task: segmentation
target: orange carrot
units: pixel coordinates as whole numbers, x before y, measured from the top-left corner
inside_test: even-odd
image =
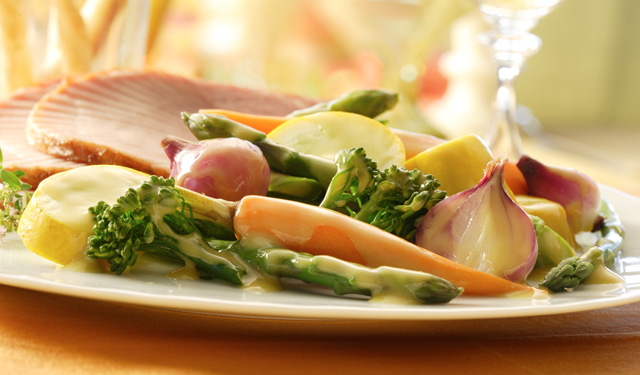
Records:
[[[505,165],[504,174],[504,178],[506,183],[515,195],[526,195],[528,191],[527,183],[524,176],[515,163],[511,162],[507,162]]]
[[[296,202],[260,196],[246,196],[240,202],[234,218],[234,227],[238,238],[261,243],[266,240],[276,245],[297,251],[318,255],[326,255],[372,267],[391,266],[425,272],[444,278],[464,289],[464,294],[477,295],[500,295],[517,292],[533,292],[534,288],[481,272],[443,257],[378,228],[331,210]]]
[[[199,112],[203,114],[216,114],[224,116],[230,119],[251,127],[267,134],[287,120],[285,117],[273,116],[260,115],[238,112],[220,109],[201,109]]]

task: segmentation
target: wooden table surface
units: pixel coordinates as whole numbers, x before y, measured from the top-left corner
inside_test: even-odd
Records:
[[[0,374],[7,374],[299,374],[640,374],[640,303],[577,313],[521,318],[445,321],[304,321],[253,319],[177,312],[63,296],[0,285]],[[640,197],[640,190],[635,192],[639,175],[619,178],[620,188]]]
[[[637,374],[640,367],[640,303],[579,313],[536,317],[480,320],[414,322],[406,321],[299,321],[251,319],[176,312],[67,297],[4,286],[0,286],[0,367],[4,374],[328,374],[477,374]]]

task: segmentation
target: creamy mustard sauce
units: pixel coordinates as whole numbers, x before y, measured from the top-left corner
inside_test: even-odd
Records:
[[[113,168],[98,165],[90,167],[90,169],[82,168],[72,169],[64,173],[53,175],[42,182],[46,184],[47,196],[42,199],[41,206],[56,220],[75,230],[91,233],[93,225],[93,217],[88,211],[87,201],[96,204],[100,199],[112,205],[130,186],[137,186],[147,179],[148,175],[143,173],[123,168]]]
[[[257,270],[250,264],[241,258],[235,253],[223,251],[219,252],[212,250],[202,239],[196,232],[185,235],[178,235],[174,233],[173,237],[178,241],[178,246],[185,255],[205,260],[214,264],[222,264],[230,268],[235,269],[235,264],[239,263],[245,268],[246,272],[242,279],[243,287],[263,287],[266,289],[273,289],[271,277],[265,275]],[[149,212],[154,223],[161,231],[167,233],[171,232],[169,226],[161,219],[167,214],[174,212],[175,209],[173,203],[166,206],[159,204],[149,207]],[[195,276],[197,272],[193,263],[188,257],[181,256],[185,262],[185,266],[181,269],[175,271],[168,275],[170,278],[194,279],[199,279]]]
[[[105,271],[105,268],[103,264],[100,260],[93,258],[89,258],[82,253],[72,259],[69,263],[63,266],[59,267],[76,272],[93,273],[101,273]]]
[[[584,281],[584,284],[622,284],[625,282],[623,278],[616,273],[605,266],[603,262],[599,259],[596,264],[595,268],[591,275]]]
[[[294,260],[295,252],[284,249],[271,249],[267,254],[271,264],[281,264],[287,260],[291,260],[296,268],[307,268],[314,266],[318,271],[333,274],[339,274],[350,280],[354,288],[370,290],[371,294],[370,302],[400,304],[417,304],[421,302],[414,297],[412,292],[420,287],[426,280],[424,274],[414,271],[397,269],[383,266],[373,269],[368,268],[332,257],[320,255],[309,258],[298,258]]]
[[[167,274],[166,276],[171,279],[176,280],[200,280],[200,274],[197,269],[194,263],[190,259],[183,258],[184,265],[180,268]]]

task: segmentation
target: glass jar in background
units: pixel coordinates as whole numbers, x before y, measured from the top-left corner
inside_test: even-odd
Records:
[[[0,95],[3,96],[23,86],[28,86],[49,78],[57,78],[69,75],[106,70],[115,68],[138,69],[144,66],[147,47],[150,5],[149,0],[87,0],[83,1],[61,0],[40,0],[8,1],[2,0],[0,4]]]

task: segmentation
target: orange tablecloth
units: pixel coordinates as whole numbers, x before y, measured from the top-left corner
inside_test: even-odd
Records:
[[[540,317],[481,320],[412,322],[408,321],[295,321],[252,319],[183,313],[67,297],[4,286],[0,286],[0,373],[5,374],[268,374],[479,374],[636,374],[640,369],[640,303],[586,312]]]

